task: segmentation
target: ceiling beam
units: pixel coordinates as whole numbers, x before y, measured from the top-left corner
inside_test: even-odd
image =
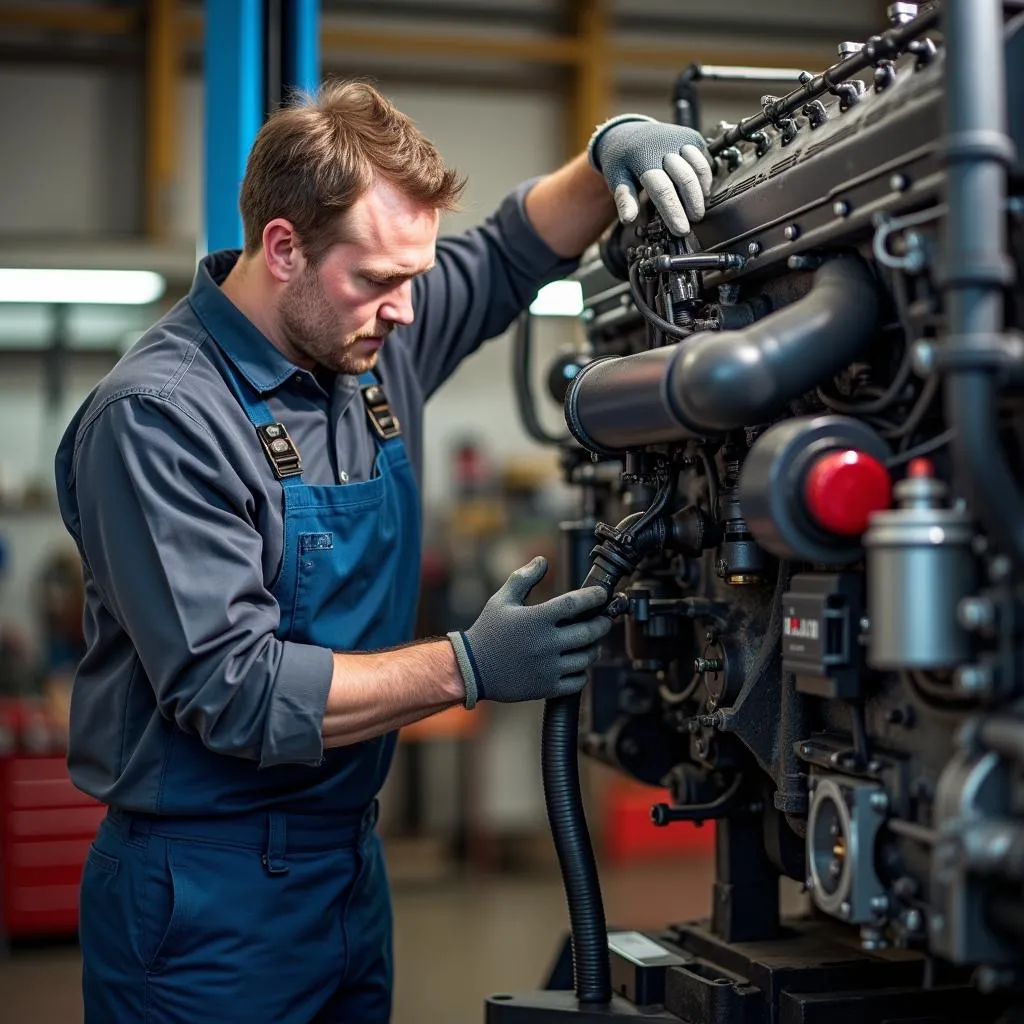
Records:
[[[114,8],[67,4],[36,4],[19,7],[0,7],[0,29],[81,32],[102,35],[122,35],[138,32],[142,19],[140,11],[128,8]]]

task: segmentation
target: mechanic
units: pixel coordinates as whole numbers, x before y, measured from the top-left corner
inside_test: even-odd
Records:
[[[61,513],[82,554],[86,587],[86,651],[73,686],[68,763],[75,785],[109,806],[82,879],[80,929],[86,1022],[373,1022],[389,1020],[392,982],[390,897],[374,822],[399,727],[453,706],[542,699],[579,690],[610,624],[599,588],[525,604],[547,569],[542,557],[513,573],[467,631],[412,644],[420,558],[419,478],[423,403],[483,341],[503,332],[545,282],[565,276],[613,218],[635,219],[638,189],[645,187],[677,234],[702,215],[712,173],[698,132],[627,114],[598,127],[586,152],[550,175],[518,187],[481,227],[438,241],[439,213],[455,208],[464,183],[406,117],[366,83],[334,83],[268,118],[253,146],[240,192],[245,250],[213,252],[200,262],[190,293],[151,328],[86,399],[58,447],[56,473]]]

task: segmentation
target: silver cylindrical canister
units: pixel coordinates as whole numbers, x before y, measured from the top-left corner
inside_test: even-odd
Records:
[[[951,668],[970,659],[969,637],[957,620],[957,608],[961,599],[975,591],[976,563],[971,547],[975,529],[967,513],[946,507],[947,487],[933,476],[930,462],[920,459],[911,464],[907,477],[893,488],[897,508],[874,513],[862,541],[867,552],[866,573],[870,627],[868,660],[871,667],[882,670]]]

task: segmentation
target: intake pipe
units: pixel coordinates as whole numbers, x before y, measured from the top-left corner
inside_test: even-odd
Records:
[[[598,452],[614,452],[714,435],[772,419],[788,403],[836,374],[861,355],[877,335],[881,312],[880,290],[867,266],[857,257],[835,257],[817,270],[807,295],[748,326],[732,331],[698,333],[680,343],[629,356],[597,360],[582,368],[566,394],[565,413],[570,432],[587,449]]]
[[[943,293],[948,334],[936,351],[945,380],[944,398],[947,418],[955,431],[952,443],[956,481],[965,488],[973,513],[1019,570],[1024,564],[1024,498],[998,432],[999,371],[1011,363],[1006,327],[1004,292],[1014,281],[1014,267],[1007,250],[1006,205],[1008,167],[1014,162],[1015,150],[1007,131],[1003,7],[999,0],[951,0],[942,7],[941,18],[946,44],[945,128],[944,155],[947,166]]]

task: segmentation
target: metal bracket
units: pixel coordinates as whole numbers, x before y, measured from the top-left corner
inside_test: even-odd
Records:
[[[374,383],[363,387],[362,392],[368,418],[375,431],[382,440],[389,440],[399,436],[401,432],[399,420],[394,414],[387,399],[383,388],[380,384]]]
[[[276,477],[280,480],[291,476],[300,475],[302,471],[302,461],[299,451],[282,423],[275,422],[256,427],[257,433]]]

